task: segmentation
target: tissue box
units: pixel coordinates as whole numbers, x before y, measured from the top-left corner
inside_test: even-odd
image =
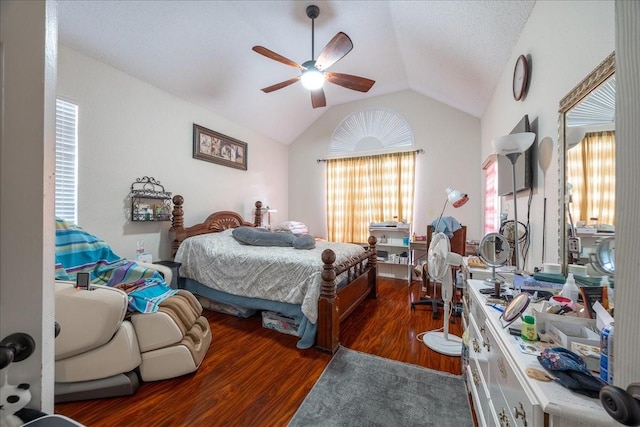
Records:
[[[558,344],[570,350],[572,342],[599,347],[600,343],[600,337],[597,331],[595,319],[580,317],[550,314],[542,311],[533,310],[539,334],[545,338],[552,339]]]
[[[292,318],[290,318],[279,313],[268,311],[262,311],[262,326],[266,328],[276,330],[280,332],[292,335],[299,336],[298,331],[300,325]]]

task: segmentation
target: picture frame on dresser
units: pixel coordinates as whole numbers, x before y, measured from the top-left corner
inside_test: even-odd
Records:
[[[247,171],[247,154],[248,144],[236,139],[203,127],[194,123],[193,126],[193,158],[219,164],[230,167]]]

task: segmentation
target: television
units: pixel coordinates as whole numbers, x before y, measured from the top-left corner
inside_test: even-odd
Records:
[[[534,188],[534,176],[533,172],[535,148],[537,145],[537,136],[530,148],[518,157],[515,166],[516,187],[516,192]],[[499,196],[511,195],[513,191],[512,165],[508,158],[504,156],[497,156],[498,162],[498,175],[497,190]],[[532,125],[530,124],[528,115],[524,115],[512,130],[510,134],[526,132],[535,132]]]

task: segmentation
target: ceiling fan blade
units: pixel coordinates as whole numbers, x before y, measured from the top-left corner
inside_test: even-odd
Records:
[[[374,80],[369,79],[362,77],[346,74],[339,73],[325,72],[325,79],[330,82],[337,85],[350,89],[362,92],[368,92],[375,82]]]
[[[326,106],[326,100],[324,92],[322,88],[319,89],[311,91],[311,99],[313,108],[324,107]]]
[[[287,80],[261,89],[263,92],[268,93],[288,86],[300,80],[300,76],[298,76]]]
[[[268,49],[262,46],[253,46],[252,50],[268,58],[279,62],[284,64],[301,70],[306,70],[303,66],[291,60]]]
[[[333,38],[324,48],[315,63],[316,69],[325,70],[342,58],[353,49],[353,44],[348,35],[343,32],[339,32]]]

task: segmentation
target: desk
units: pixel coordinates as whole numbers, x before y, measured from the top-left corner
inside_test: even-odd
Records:
[[[470,268],[467,263],[467,257],[464,257],[465,263],[469,272],[469,278],[471,279],[484,280],[492,277],[492,267],[482,268],[478,268],[474,267]],[[503,280],[506,284],[511,285],[513,282],[513,267],[501,267],[496,269],[495,273],[498,279]]]
[[[503,425],[540,427],[544,426],[563,427],[577,426],[588,427],[619,426],[604,410],[599,400],[586,397],[571,391],[554,382],[542,382],[528,377],[525,373],[527,368],[542,369],[535,355],[524,354],[519,349],[515,340],[501,324],[499,312],[486,304],[486,296],[478,291],[486,286],[479,280],[469,280],[464,302],[463,322],[469,337],[469,359],[467,365],[463,367],[466,377],[467,387],[473,399],[474,406],[480,426],[492,426]],[[514,322],[514,327],[520,327],[521,320]]]

